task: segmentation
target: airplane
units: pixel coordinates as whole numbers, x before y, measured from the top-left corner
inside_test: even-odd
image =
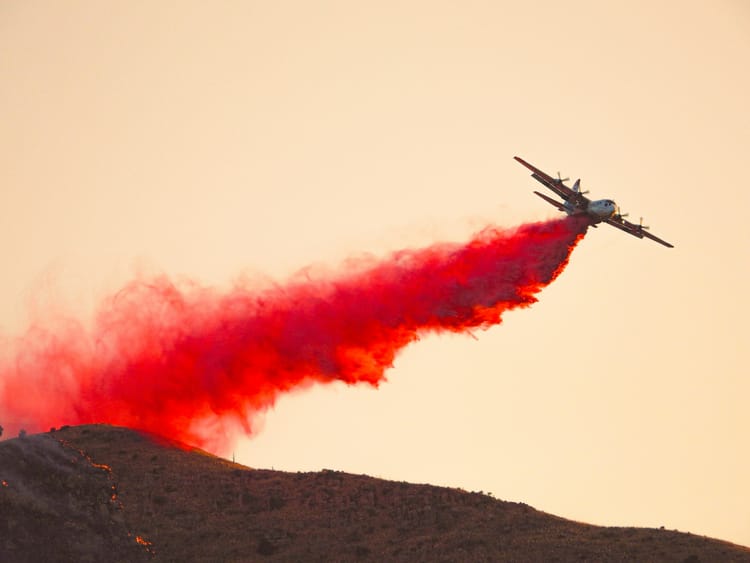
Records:
[[[517,156],[513,158],[533,172],[531,176],[564,200],[560,202],[537,191],[532,192],[568,215],[587,215],[595,228],[599,222],[607,223],[632,235],[639,238],[648,238],[670,248],[675,246],[647,232],[648,226],[643,225],[642,218],[639,224],[631,223],[624,218],[628,214],[622,214],[614,201],[610,199],[591,200],[584,195],[589,192],[580,190],[580,179],[576,180],[571,188],[563,183],[569,179],[560,177],[559,172],[557,178],[552,177]]]

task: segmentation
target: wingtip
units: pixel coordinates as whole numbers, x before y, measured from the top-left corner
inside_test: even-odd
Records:
[[[661,244],[666,247],[670,248],[674,248],[674,245],[657,237],[653,237],[649,236],[648,238],[650,238]]]

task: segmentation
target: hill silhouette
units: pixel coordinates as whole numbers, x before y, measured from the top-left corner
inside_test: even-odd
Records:
[[[390,481],[329,470],[311,473],[293,473],[248,468],[172,441],[124,428],[101,425],[84,425],[0,442],[0,562],[75,561],[548,561],[673,561],[677,562],[750,561],[750,549],[714,539],[661,529],[592,526],[545,514],[526,505],[498,500],[488,495],[447,488]]]

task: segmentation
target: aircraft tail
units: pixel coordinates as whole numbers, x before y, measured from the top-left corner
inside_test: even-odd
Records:
[[[577,179],[572,187],[572,190],[576,193],[580,193],[580,179]]]

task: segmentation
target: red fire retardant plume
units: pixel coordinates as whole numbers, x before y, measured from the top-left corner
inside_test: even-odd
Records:
[[[347,262],[345,272],[316,279],[299,275],[287,284],[261,288],[237,287],[225,294],[191,284],[178,287],[165,278],[134,281],[100,305],[90,331],[75,321],[63,319],[32,327],[23,337],[5,348],[0,364],[0,423],[37,432],[58,425],[102,422],[142,429],[223,453],[241,431],[250,434],[253,415],[272,406],[280,393],[313,383],[341,381],[351,384],[363,382],[378,386],[399,350],[425,333],[442,331],[461,332],[498,324],[504,311],[533,304],[536,294],[559,275],[588,226],[586,219],[568,217],[509,229],[486,228],[465,244],[437,244],[423,249],[399,251],[381,260],[369,259]]]

